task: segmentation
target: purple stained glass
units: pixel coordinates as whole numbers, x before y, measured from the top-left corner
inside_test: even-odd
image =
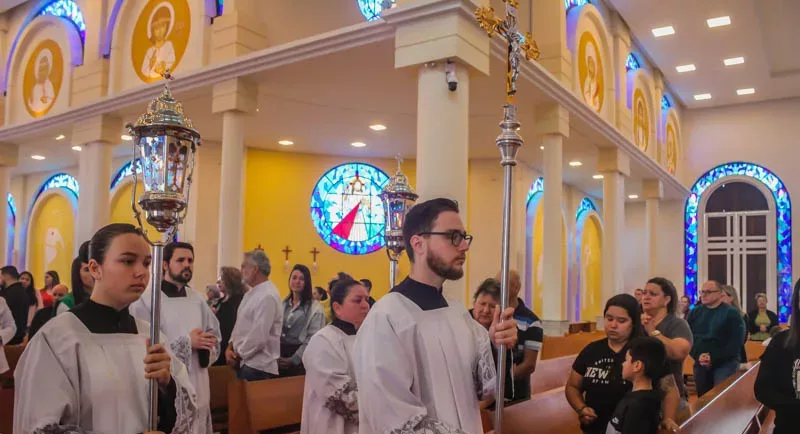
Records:
[[[698,280],[698,209],[702,195],[708,188],[721,179],[730,176],[745,176],[759,181],[771,191],[776,205],[777,266],[778,308],[779,321],[786,322],[791,311],[792,285],[792,268],[791,203],[789,195],[784,184],[774,173],[763,167],[752,163],[735,162],[721,165],[710,170],[701,176],[691,188],[685,207],[685,293],[693,304],[697,298]]]

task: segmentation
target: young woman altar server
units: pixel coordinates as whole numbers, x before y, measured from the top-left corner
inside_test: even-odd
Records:
[[[324,327],[312,337],[304,353],[303,358],[306,374],[301,425],[301,434],[325,433],[330,434],[357,434],[359,420],[356,383],[352,361],[353,347],[357,331],[369,311],[368,292],[362,284],[346,275],[333,283],[330,293],[333,320],[331,324]]]
[[[95,284],[90,299],[48,322],[30,341],[19,362],[15,374],[14,433],[140,433],[148,431],[149,379],[156,379],[159,387],[158,431],[183,434],[191,432],[196,410],[195,397],[183,365],[171,357],[163,345],[149,345],[149,323],[132,318],[127,307],[142,295],[149,282],[149,269],[152,259],[150,248],[136,227],[128,224],[111,224],[99,230],[90,241],[89,265]],[[161,342],[168,342],[162,334]]]

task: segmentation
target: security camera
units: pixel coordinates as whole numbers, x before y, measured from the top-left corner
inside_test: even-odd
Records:
[[[456,69],[455,65],[452,61],[448,60],[445,66],[445,77],[450,91],[456,91],[458,86],[458,80],[456,74]]]

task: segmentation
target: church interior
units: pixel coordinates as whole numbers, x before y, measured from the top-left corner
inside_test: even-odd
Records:
[[[457,201],[467,232],[473,236],[462,279],[444,283],[446,300],[472,308],[477,287],[500,272],[504,241],[509,242],[509,267],[520,275],[520,300],[541,319],[544,338],[528,402],[507,407],[503,432],[579,433],[577,417],[564,398],[565,372],[583,346],[603,335],[605,301],[620,293],[632,294],[656,276],[670,280],[691,305],[699,304],[704,283],[711,280],[738,288],[740,311],[757,310],[760,293],[783,325],[790,322],[794,286],[791,195],[800,189],[788,159],[800,110],[800,60],[791,54],[800,4],[791,0],[753,1],[517,0],[518,31],[536,45],[537,57],[520,61],[515,99],[523,143],[512,172],[509,239],[503,233],[504,180],[497,140],[506,100],[508,43],[478,26],[474,9],[489,5],[499,17],[508,9],[505,0],[335,0],[300,2],[293,0],[0,0],[0,193],[7,196],[7,207],[0,207],[0,262],[30,273],[39,286],[52,269],[70,289],[72,263],[82,243],[107,223],[137,223],[131,207],[135,187],[143,191],[141,170],[134,161],[136,142],[129,129],[167,85],[203,140],[196,152],[186,213],[174,239],[193,244],[196,260],[191,286],[204,297],[224,266],[239,268],[243,252],[261,249],[272,262],[271,278],[283,299],[295,263],[309,266],[313,285],[326,288],[331,277],[342,271],[372,282],[371,296],[379,301],[392,290],[384,235],[388,227],[380,192],[399,170],[422,201],[441,196]],[[677,422],[681,432],[725,433],[766,432],[774,415],[752,395],[762,346],[747,344],[747,365],[711,397],[693,397]],[[249,386],[230,387],[230,376],[211,377],[214,431],[249,432],[300,424],[299,396],[289,394],[297,383],[255,396]],[[14,371],[2,374],[0,433],[10,432]],[[286,404],[260,414],[258,398]],[[399,281],[410,272],[407,254],[399,259]]]

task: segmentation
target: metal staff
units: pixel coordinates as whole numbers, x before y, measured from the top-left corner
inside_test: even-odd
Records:
[[[510,245],[513,169],[516,164],[516,154],[524,141],[517,131],[521,125],[516,118],[516,107],[515,103],[516,83],[519,72],[520,54],[529,60],[538,58],[539,52],[530,33],[523,35],[518,32],[517,23],[518,0],[504,0],[506,12],[504,19],[496,18],[493,8],[486,6],[476,9],[475,16],[480,26],[491,36],[498,34],[507,40],[506,98],[503,119],[500,123],[501,132],[496,141],[502,157],[500,162],[504,173],[502,234],[501,257],[501,313],[508,305],[508,292],[510,263]],[[502,434],[502,424],[504,400],[506,353],[505,345],[500,345],[498,349],[496,399],[494,426],[495,433]]]
[[[406,176],[401,171],[402,158],[398,155],[397,160],[398,166],[397,171],[381,192],[380,197],[383,203],[385,215],[385,238],[387,255],[390,261],[390,288],[395,286],[399,259],[405,247],[402,232],[402,228],[406,214],[416,201],[418,196],[411,187]]]
[[[131,204],[134,216],[147,241],[154,247],[151,272],[151,322],[150,335],[151,345],[159,344],[160,332],[163,247],[174,238],[178,225],[182,223],[186,214],[194,166],[194,158],[197,146],[201,143],[200,134],[193,128],[191,120],[184,115],[182,105],[173,98],[166,82],[163,92],[149,104],[147,111],[133,124],[125,125],[133,139],[133,152],[134,184]],[[157,430],[158,385],[156,380],[150,380],[149,392],[148,426],[151,431]],[[147,222],[159,232],[159,238],[153,241],[147,235],[141,215],[144,210]],[[143,175],[144,192],[137,203],[138,172]],[[162,76],[168,80],[173,79],[168,70]]]

